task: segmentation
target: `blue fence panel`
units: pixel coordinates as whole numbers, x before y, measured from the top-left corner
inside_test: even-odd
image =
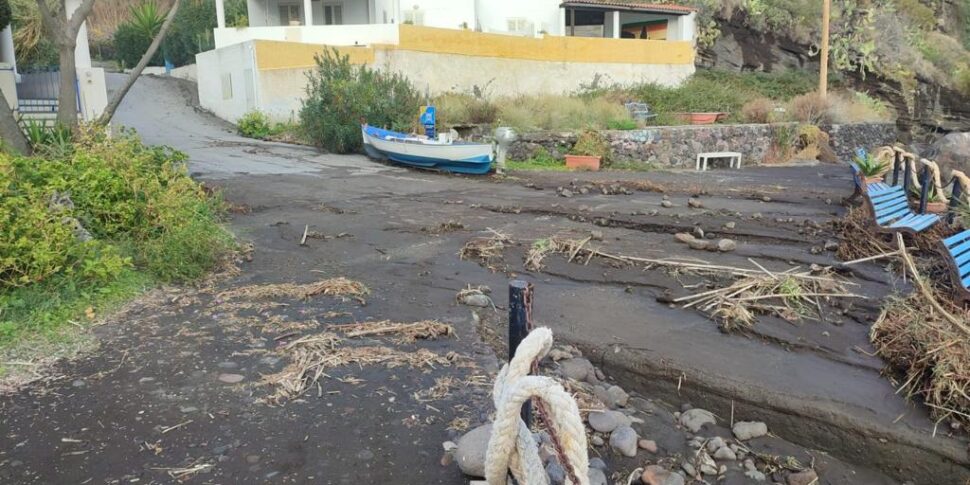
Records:
[[[32,68],[20,72],[20,81],[17,85],[18,108],[21,113],[33,113],[56,112],[59,104],[59,88],[61,73],[55,66],[50,68]],[[75,78],[75,96],[74,103],[80,112],[80,98],[77,80]]]

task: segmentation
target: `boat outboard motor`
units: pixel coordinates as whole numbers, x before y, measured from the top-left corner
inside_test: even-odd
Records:
[[[518,139],[517,135],[513,129],[509,127],[497,127],[494,133],[495,140],[497,141],[496,157],[497,173],[504,173],[506,166],[506,158],[508,149],[511,144]]]

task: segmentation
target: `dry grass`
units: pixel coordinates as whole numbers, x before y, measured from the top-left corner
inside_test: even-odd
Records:
[[[433,320],[428,320],[411,323],[396,323],[389,320],[360,323],[330,327],[350,338],[355,338],[369,336],[394,335],[399,337],[402,342],[413,342],[419,339],[424,340],[431,340],[454,335],[454,328],[450,325]]]
[[[460,357],[452,351],[446,355],[440,355],[426,349],[404,351],[384,346],[342,347],[336,346],[342,339],[331,332],[301,338],[287,345],[282,351],[290,355],[291,363],[279,373],[267,376],[263,379],[263,383],[276,387],[274,393],[267,398],[268,402],[278,404],[300,397],[313,387],[317,387],[317,395],[322,396],[323,390],[320,380],[325,377],[330,377],[327,372],[336,368],[350,365],[365,366],[382,365],[390,369],[404,366],[423,369],[451,365]]]
[[[496,271],[495,265],[502,257],[503,252],[505,248],[513,244],[513,242],[510,236],[492,229],[487,229],[491,236],[487,237],[481,237],[470,240],[465,244],[459,252],[460,259],[465,260],[478,260],[478,262],[492,271]]]
[[[907,297],[891,299],[870,331],[870,336],[878,354],[892,364],[901,374],[903,380],[897,387],[909,397],[921,399],[931,410],[938,423],[948,419],[961,423],[965,428],[970,425],[970,336],[947,320],[920,292]],[[949,303],[942,303],[950,314],[958,317],[964,322],[970,322],[970,314],[965,310]],[[942,298],[936,297],[936,301],[945,302]]]
[[[843,261],[850,261],[893,252],[899,249],[887,235],[876,234],[873,229],[874,222],[870,209],[866,206],[849,209],[845,217],[839,222],[840,238],[840,246],[835,255]],[[908,236],[909,247],[919,254],[934,251],[938,248],[938,241],[950,235],[954,231],[945,224],[939,224],[914,236]]]
[[[417,402],[429,402],[442,400],[451,395],[452,388],[457,386],[461,383],[456,379],[450,376],[446,376],[435,379],[435,385],[428,389],[422,390],[414,393],[414,397]]]
[[[820,96],[817,92],[813,92],[795,97],[790,101],[788,110],[794,120],[815,125],[832,122],[830,113],[831,105],[830,101]]]
[[[366,302],[363,297],[369,294],[370,290],[362,283],[342,277],[338,277],[301,285],[288,283],[247,286],[225,291],[216,296],[221,300],[246,299],[277,299],[282,298],[307,299],[321,294],[329,296],[350,297],[362,303]]]
[[[774,104],[769,98],[760,97],[752,100],[742,106],[741,112],[744,122],[749,123],[758,123],[762,124],[770,122],[774,109]]]

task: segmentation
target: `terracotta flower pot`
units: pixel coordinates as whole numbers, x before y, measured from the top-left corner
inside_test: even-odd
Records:
[[[948,208],[947,203],[943,202],[927,202],[926,209],[927,213],[933,213],[938,214],[946,212],[947,208]]]
[[[883,182],[885,177],[881,176],[863,176],[865,182],[868,184]]]
[[[596,156],[566,155],[565,158],[567,168],[574,170],[584,170],[599,171],[602,157]]]

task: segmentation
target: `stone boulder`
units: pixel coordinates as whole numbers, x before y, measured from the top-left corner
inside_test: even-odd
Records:
[[[951,133],[938,140],[926,155],[930,156],[939,163],[941,170],[941,175],[944,180],[948,179],[950,175],[950,171],[954,169],[970,173],[970,132],[962,133]]]

